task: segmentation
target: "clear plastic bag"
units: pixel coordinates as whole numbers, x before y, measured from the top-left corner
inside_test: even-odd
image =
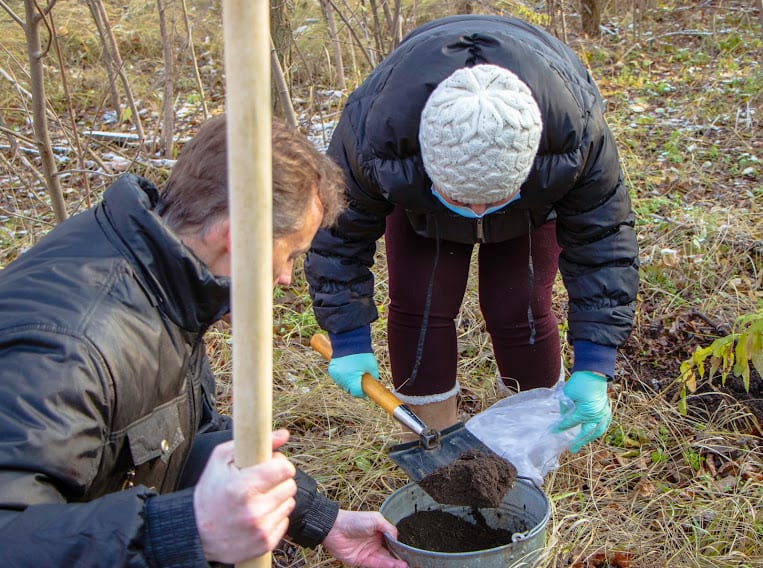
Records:
[[[569,409],[575,404],[563,394],[564,381],[560,381],[552,388],[537,388],[511,395],[499,401],[467,421],[466,428],[500,456],[510,462],[516,467],[518,475],[529,478],[538,485],[542,485],[546,474],[559,466],[558,458],[580,431],[580,425],[559,433],[552,433],[552,427],[561,419],[561,408]]]

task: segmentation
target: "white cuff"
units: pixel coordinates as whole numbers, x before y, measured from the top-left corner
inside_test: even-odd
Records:
[[[421,405],[431,403],[447,400],[457,395],[460,391],[460,386],[457,381],[453,388],[446,392],[429,395],[420,395],[416,396],[412,395],[405,395],[400,393],[396,390],[392,388],[392,392],[405,404]]]

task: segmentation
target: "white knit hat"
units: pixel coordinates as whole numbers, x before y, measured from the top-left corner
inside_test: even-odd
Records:
[[[420,123],[419,139],[424,167],[438,192],[453,200],[469,204],[491,203],[513,197],[527,177],[537,152],[542,128],[542,120],[539,108],[528,86],[516,75],[510,71],[494,65],[484,64],[457,70],[439,84],[431,94],[423,110]]]

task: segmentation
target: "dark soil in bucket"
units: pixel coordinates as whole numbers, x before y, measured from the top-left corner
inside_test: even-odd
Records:
[[[512,532],[502,529],[495,529],[488,526],[482,515],[476,510],[472,511],[478,524],[473,524],[455,515],[443,511],[434,510],[430,511],[418,511],[402,519],[397,523],[398,535],[398,541],[415,548],[422,550],[447,553],[455,553],[485,550],[512,543]]]
[[[438,468],[419,482],[419,486],[431,496],[437,503],[467,506],[474,508],[497,508],[513,485],[517,475],[514,465],[491,452],[481,452],[477,450],[468,450],[451,463]]]

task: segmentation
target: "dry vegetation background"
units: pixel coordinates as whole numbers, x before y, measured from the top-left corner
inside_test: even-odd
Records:
[[[606,101],[638,217],[642,280],[634,332],[619,359],[614,393],[614,419],[607,435],[576,455],[563,455],[559,469],[548,476],[544,488],[553,504],[543,567],[763,566],[763,441],[760,376],[752,367],[748,388],[732,372],[725,382],[698,377],[696,386],[680,380],[680,365],[698,348],[730,335],[739,316],[759,317],[763,309],[763,187],[761,101],[763,84],[760,1],[603,1],[600,37],[583,37],[577,2],[483,1],[423,1],[402,3],[404,33],[432,18],[467,10],[520,16],[548,28],[570,43],[592,70]],[[42,30],[47,111],[67,212],[73,214],[91,205],[113,178],[127,169],[162,183],[178,149],[206,117],[224,109],[224,81],[221,3],[196,0],[114,0],[105,6],[146,137],[135,141],[136,121],[121,90],[120,109],[114,109],[103,64],[103,48],[85,1],[63,0],[54,6]],[[308,346],[308,338],[317,331],[303,277],[298,272],[294,287],[276,292],[274,422],[294,432],[288,454],[347,509],[377,509],[385,497],[408,481],[384,455],[394,441],[397,427],[373,404],[344,395],[326,375],[324,362]],[[381,58],[388,44],[374,41],[373,15],[385,2],[334,1],[335,20],[343,57],[346,89],[339,88],[333,52],[319,1],[297,0],[288,5],[288,35],[278,39],[300,128],[321,147],[326,143],[347,94],[369,71],[368,53]],[[23,2],[5,0],[0,15],[0,268],[21,254],[55,224],[32,132],[29,66],[22,27],[7,14],[24,15]],[[458,320],[462,414],[467,418],[502,397],[494,383],[495,368],[472,282]],[[230,329],[222,325],[210,331],[210,354],[220,376],[222,409],[230,412]],[[276,566],[337,566],[319,550],[305,551],[286,545],[273,556]],[[385,376],[385,270],[381,252],[376,267],[380,320],[374,324],[375,345]],[[162,45],[169,46],[174,137],[168,149],[162,104],[166,93]],[[758,329],[749,341],[750,359],[763,365],[763,346]],[[559,286],[556,307],[563,322],[566,307],[563,287]],[[156,6],[164,7],[167,24],[163,43]]]

